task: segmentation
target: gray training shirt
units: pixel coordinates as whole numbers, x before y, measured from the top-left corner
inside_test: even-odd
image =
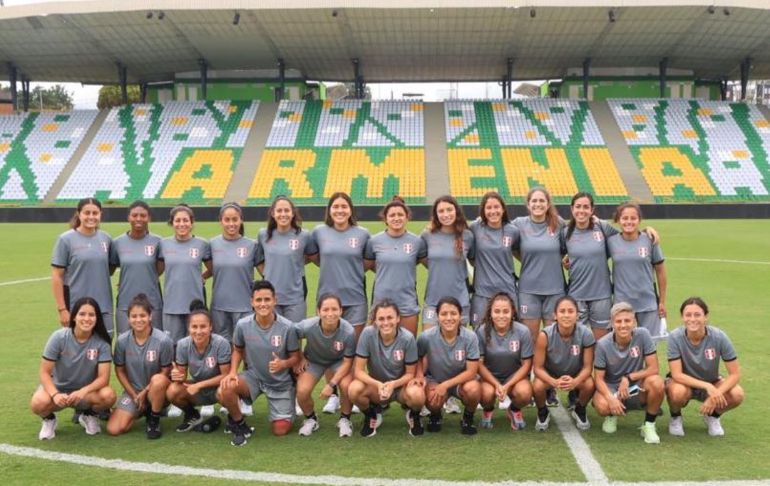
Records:
[[[258,326],[253,314],[238,320],[233,335],[233,345],[242,349],[243,357],[248,367],[244,372],[249,373],[265,386],[274,390],[284,390],[293,386],[293,380],[290,369],[284,369],[277,373],[270,373],[269,368],[269,362],[273,360],[273,352],[281,359],[288,359],[290,353],[300,350],[296,332],[291,322],[279,315],[275,315],[275,320],[269,328],[265,329]]]
[[[375,304],[387,298],[397,303],[401,315],[414,315],[420,312],[416,289],[416,272],[417,262],[427,256],[427,250],[423,239],[412,233],[407,232],[399,237],[393,237],[384,231],[371,237],[367,243],[365,250],[364,259],[376,261],[376,270],[372,301]]]
[[[505,335],[501,336],[492,327],[488,343],[485,337],[485,329],[487,324],[480,326],[476,331],[479,344],[480,354],[483,358],[485,366],[499,382],[504,383],[522,366],[522,360],[531,359],[534,353],[534,349],[530,331],[526,326],[518,322],[514,322],[512,326]]]
[[[279,305],[289,305],[300,304],[305,301],[305,256],[318,253],[318,249],[309,232],[303,229],[297,234],[293,229],[283,233],[275,229],[272,234],[272,238],[268,240],[267,229],[262,228],[258,233],[256,254],[257,263],[264,263],[263,276],[274,285],[276,292],[276,299]]]
[[[656,353],[656,346],[647,329],[637,327],[633,331],[630,343],[624,348],[620,348],[616,342],[614,332],[609,333],[601,338],[596,344],[594,359],[594,368],[605,371],[604,380],[608,385],[617,386],[625,375],[645,369],[645,357]]]
[[[231,347],[229,342],[224,338],[216,334],[211,334],[209,344],[203,353],[199,353],[192,339],[192,337],[188,336],[178,341],[176,348],[176,357],[175,361],[178,365],[187,367],[187,371],[193,383],[197,383],[214,377],[220,374],[220,365],[230,364],[231,360]]]
[[[440,298],[448,296],[455,297],[463,307],[469,306],[470,301],[466,283],[468,277],[466,259],[475,259],[475,247],[473,234],[468,230],[463,230],[463,247],[461,252],[457,251],[454,233],[432,232],[425,230],[420,237],[426,242],[428,263],[428,276],[425,294],[424,304],[430,306],[436,306]]]
[[[415,364],[418,360],[417,344],[413,335],[407,330],[401,327],[397,328],[397,333],[393,342],[386,346],[380,338],[379,332],[375,326],[367,326],[362,332],[359,338],[356,350],[356,355],[367,359],[367,368],[371,377],[381,382],[396,380],[404,375],[406,366]]]
[[[595,340],[591,330],[588,326],[576,325],[573,334],[566,340],[562,339],[558,331],[558,324],[554,323],[541,331],[547,336],[547,347],[545,363],[544,365],[546,370],[551,376],[556,378],[566,375],[573,377],[578,375],[583,366],[583,352],[585,348],[589,348],[595,345]]]
[[[136,295],[143,293],[147,296],[154,310],[162,310],[163,303],[160,289],[159,278],[156,265],[161,237],[149,233],[140,239],[133,239],[127,232],[117,237],[112,243],[110,254],[110,265],[120,268],[120,273],[118,286],[117,309],[121,311],[127,311],[131,301]]]
[[[348,321],[341,319],[338,328],[332,335],[328,336],[323,333],[319,317],[311,317],[294,325],[298,340],[307,339],[303,354],[308,361],[326,368],[330,367],[345,358],[352,358],[355,354],[355,332],[352,326]]]
[[[658,306],[655,285],[654,265],[663,263],[664,259],[663,253],[659,245],[653,244],[647,234],[642,231],[636,240],[630,241],[623,240],[621,233],[608,238],[608,244],[613,263],[612,275],[614,286],[614,302],[626,302],[632,305],[636,313],[657,310]]]
[[[161,368],[170,366],[174,357],[173,344],[170,338],[162,331],[150,328],[152,332],[141,346],[137,343],[132,330],[125,331],[117,338],[114,353],[114,362],[116,366],[124,366],[128,378],[134,390],[138,392],[148,385],[153,375],[160,372]]]
[[[609,268],[607,262],[608,258],[606,238],[618,232],[613,227],[602,222],[592,224],[586,229],[575,228],[571,236],[567,239],[568,227],[563,227],[563,239],[569,259],[569,295],[580,301],[593,301],[611,298],[612,294]]]
[[[84,235],[72,228],[59,236],[54,247],[51,262],[52,266],[65,269],[64,276],[64,285],[69,288],[69,297],[68,308],[81,297],[92,297],[98,304],[102,313],[113,313],[112,289],[109,266],[111,239],[108,234],[100,230],[90,236]]]
[[[519,246],[515,249],[520,250],[521,260],[521,269],[519,279],[519,292],[538,295],[555,295],[564,293],[564,279],[562,265],[561,225],[557,226],[554,232],[550,231],[546,222],[538,223],[534,222],[527,216],[517,218],[511,223],[520,230]]]
[[[318,298],[325,293],[332,293],[340,298],[343,306],[366,304],[365,285],[363,258],[365,248],[370,236],[368,230],[358,226],[350,226],[344,231],[339,231],[324,224],[316,227],[312,232],[312,236],[319,250],[320,260],[320,271],[317,294]]]
[[[714,383],[720,379],[719,366],[720,358],[726,362],[738,359],[732,343],[728,337],[721,329],[711,326],[706,326],[706,334],[702,341],[696,346],[692,344],[686,336],[686,331],[684,327],[679,327],[672,332],[668,339],[668,361],[681,360],[684,373],[699,380]]]
[[[210,240],[210,244],[213,269],[213,279],[211,308],[222,311],[231,312],[251,312],[251,286],[254,280],[254,272],[257,262],[255,241],[245,237],[241,237],[235,240],[228,240],[221,235]]]
[[[514,267],[512,249],[519,241],[519,229],[511,224],[507,224],[498,229],[491,228],[478,220],[470,223],[470,231],[474,234],[475,250],[474,291],[476,295],[486,298],[490,298],[498,292],[505,292],[513,298],[517,297],[516,280],[514,276]]]
[[[61,328],[51,334],[42,354],[44,360],[55,362],[53,373],[53,382],[58,391],[68,393],[78,390],[94,381],[98,374],[98,367],[99,363],[111,362],[111,345],[93,333],[86,342],[81,344],[76,340],[73,329],[67,328]]]
[[[477,361],[480,357],[478,340],[474,332],[464,327],[460,327],[456,338],[453,344],[448,344],[441,333],[441,326],[436,326],[424,332],[418,338],[417,343],[419,359],[428,356],[427,368],[424,372],[425,376],[440,383],[450,379],[465,371],[467,361]]]
[[[194,237],[185,241],[178,241],[174,236],[162,239],[160,245],[159,259],[165,261],[164,298],[163,314],[174,314],[181,315],[188,314],[190,304],[195,298],[205,302],[201,266],[203,262],[211,260],[210,244],[202,238]]]

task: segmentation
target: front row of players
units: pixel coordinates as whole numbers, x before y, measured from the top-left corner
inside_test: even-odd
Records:
[[[256,281],[251,291],[254,314],[238,321],[231,343],[213,332],[211,316],[200,301],[192,304],[188,324],[189,334],[174,347],[168,336],[152,327],[152,308],[145,295],[136,296],[128,310],[131,329],[118,337],[113,354],[98,304],[92,298],[81,298],[74,304],[69,327],[55,331],[46,344],[40,369],[40,385],[31,399],[32,412],[43,418],[39,439],[53,439],[57,425],[55,412],[70,406],[80,412],[78,420],[89,436],[101,432],[97,414],[117,404],[107,423],[108,434],[118,435],[129,431],[136,419],[145,416],[147,438],[161,437],[160,413],[170,402],[183,410],[185,416],[176,431],[213,430],[219,425],[217,416],[205,420],[195,407],[220,403],[228,412],[226,430],[232,434],[231,444],[244,445],[254,429],[247,424],[240,405],[266,395],[272,434],[284,435],[290,432],[297,405],[305,417],[298,434],[308,436],[319,428],[311,392],[322,377],[327,379],[320,397],[328,397],[336,387],[342,392],[341,416],[337,424],[340,437],[352,436],[351,409],[354,404],[365,412],[361,435],[373,437],[382,421],[383,408],[395,400],[404,408],[410,436],[424,433],[421,412],[428,412],[426,430],[437,433],[442,427],[442,407],[450,396],[459,399],[464,406],[460,432],[469,435],[477,433],[473,418],[478,405],[482,408],[481,428],[491,428],[495,401],[510,401],[506,414],[514,431],[526,426],[521,410],[533,401],[537,409],[536,430],[547,431],[551,419],[545,396],[551,389],[568,392],[572,417],[581,431],[590,427],[585,408],[591,400],[606,433],[616,432],[617,417],[636,407],[646,410],[641,433],[646,443],[660,442],[654,425],[665,396],[670,410],[669,434],[684,435],[681,411],[692,398],[702,402],[700,409],[710,436],[724,435],[719,415],[741,404],[744,397],[736,353],[724,332],[707,324],[708,307],[699,297],[688,298],[680,308],[683,324],[668,337],[669,377],[661,379],[654,342],[646,329],[637,327],[631,305],[615,303],[610,314],[614,331],[596,342],[589,328],[577,324],[578,308],[572,297],[562,297],[555,306],[555,322],[539,333],[534,343],[527,328],[515,320],[515,308],[509,296],[500,292],[490,300],[483,324],[475,332],[461,325],[462,307],[456,299],[446,296],[436,305],[439,325],[423,332],[417,339],[399,325],[398,305],[384,300],[372,310],[372,325],[364,329],[356,345],[354,328],[343,318],[339,298],[328,294],[319,298],[318,316],[294,324],[275,313],[275,288],[267,281]],[[109,385],[110,363],[113,358],[124,393],[118,398]],[[724,360],[728,377],[719,376],[719,361]],[[299,351],[302,338],[307,341],[303,352]]]

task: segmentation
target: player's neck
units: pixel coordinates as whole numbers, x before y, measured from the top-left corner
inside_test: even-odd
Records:
[[[387,228],[386,233],[390,236],[396,238],[402,236],[406,233],[406,229],[404,226],[403,228],[397,229]]]
[[[275,321],[275,313],[271,313],[267,316],[255,316],[255,320],[258,326],[264,329],[270,328]]]

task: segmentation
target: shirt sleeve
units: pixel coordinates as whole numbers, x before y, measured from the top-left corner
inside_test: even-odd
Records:
[[[178,344],[176,348],[176,357],[175,361],[178,365],[187,366],[188,364],[188,359],[187,350],[185,346]]]
[[[264,262],[265,258],[263,245],[261,239],[261,232],[257,238],[255,246],[255,252],[254,257],[255,265],[258,265]]]
[[[158,242],[156,255],[158,256],[156,257],[158,261],[164,261],[163,248],[163,244],[162,240]]]
[[[474,260],[476,257],[475,238],[472,232],[468,231],[464,233],[464,241],[468,248],[467,255],[468,260]]]
[[[479,341],[475,333],[469,331],[468,334],[469,337],[466,349],[466,359],[472,361],[478,360],[480,357],[479,345]]]
[[[372,237],[371,239],[370,237],[366,243],[366,244],[364,252],[364,259],[371,260],[375,260],[374,246]]]
[[[120,266],[120,262],[119,255],[117,250],[117,246],[113,242],[110,246],[109,259],[109,263],[111,266],[118,267]]]
[[[350,330],[352,331],[346,336],[345,341],[344,358],[353,358],[356,354],[356,350],[355,331]]]
[[[667,357],[668,361],[672,361],[681,359],[681,353],[679,339],[679,333],[672,333],[669,340],[667,350]]]
[[[594,368],[597,369],[602,370],[606,369],[607,364],[605,355],[604,346],[598,345],[596,348],[594,358]]]
[[[319,249],[316,241],[311,234],[306,232],[306,238],[305,249],[304,251],[305,255],[313,255],[318,253]]]
[[[67,268],[69,264],[69,259],[70,251],[69,244],[68,240],[61,236],[57,240],[54,247],[52,256],[51,265],[55,267],[63,268]]]
[[[420,237],[417,243],[418,247],[417,259],[419,260],[423,259],[427,257],[427,245],[425,240],[421,238]]]
[[[113,358],[116,366],[125,366],[125,340],[121,339],[122,335],[116,341],[114,353]]]
[[[417,339],[418,359],[423,357],[427,354],[428,350],[428,345],[427,340],[423,332]]]
[[[485,342],[484,330],[485,326],[480,326],[475,332],[478,341],[479,353],[481,357],[485,356],[486,345]]]
[[[98,362],[101,363],[108,362],[112,362],[112,351],[110,343],[105,342],[100,339],[99,342],[99,349]]]
[[[233,334],[232,343],[239,348],[243,348],[245,344],[244,342],[242,326],[236,324]]]
[[[217,350],[217,362],[219,365],[228,364],[231,362],[231,348],[225,340],[222,340]]]
[[[298,339],[296,333],[289,329],[287,333],[286,345],[286,349],[287,353],[291,353],[299,350],[300,348]]]
[[[526,331],[521,337],[521,359],[529,359],[533,357],[534,351],[533,340],[530,333]]]
[[[206,262],[212,260],[211,246],[210,246],[209,242],[208,242],[204,240],[202,250],[202,261]]]
[[[170,366],[173,360],[173,342],[169,339],[164,339],[161,341],[160,352],[160,363],[161,367],[165,367]]]
[[[369,341],[368,337],[370,333],[366,331],[370,328],[365,328],[360,337],[356,346],[356,350],[355,355],[365,358],[370,358],[369,347]]]
[[[720,354],[722,359],[727,362],[737,359],[737,354],[731,341],[727,335],[722,331],[720,329],[720,340],[719,338]]]
[[[410,365],[414,364],[419,360],[418,356],[417,343],[415,339],[411,338],[408,342],[405,351],[405,356],[404,361],[406,365]]]
[[[58,361],[63,344],[63,340],[60,332],[56,331],[49,338],[44,349],[42,357],[48,361]]]
[[[665,258],[664,257],[663,252],[659,244],[652,244],[651,261],[653,265],[657,265],[664,262]]]
[[[643,349],[643,355],[646,356],[653,354],[656,354],[657,348],[656,350],[656,345],[649,333],[650,332],[645,332],[643,335],[642,345]]]
[[[579,326],[582,330],[582,348],[589,348],[595,345],[596,341],[592,333],[587,327],[583,326]]]

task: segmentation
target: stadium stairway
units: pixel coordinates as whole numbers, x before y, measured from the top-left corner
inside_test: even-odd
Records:
[[[614,161],[620,175],[627,189],[630,199],[642,203],[650,203],[654,202],[653,194],[643,178],[637,165],[631,153],[613,116],[609,106],[605,101],[591,101],[589,105],[599,130]]]
[[[223,202],[236,201],[244,204],[247,200],[251,182],[254,178],[271,130],[278,107],[278,102],[260,102],[259,108],[256,114],[255,120],[247,139],[239,162],[235,169]]]
[[[426,203],[431,203],[437,198],[445,194],[449,194],[449,168],[445,129],[444,108],[444,103],[424,103],[424,118],[425,168],[426,180],[431,181],[426,186]]]
[[[82,157],[90,146],[109,112],[109,109],[100,111],[86,133],[73,155],[67,163],[45,196],[42,202],[44,204],[50,204],[54,203],[59,193],[79,163]]]

